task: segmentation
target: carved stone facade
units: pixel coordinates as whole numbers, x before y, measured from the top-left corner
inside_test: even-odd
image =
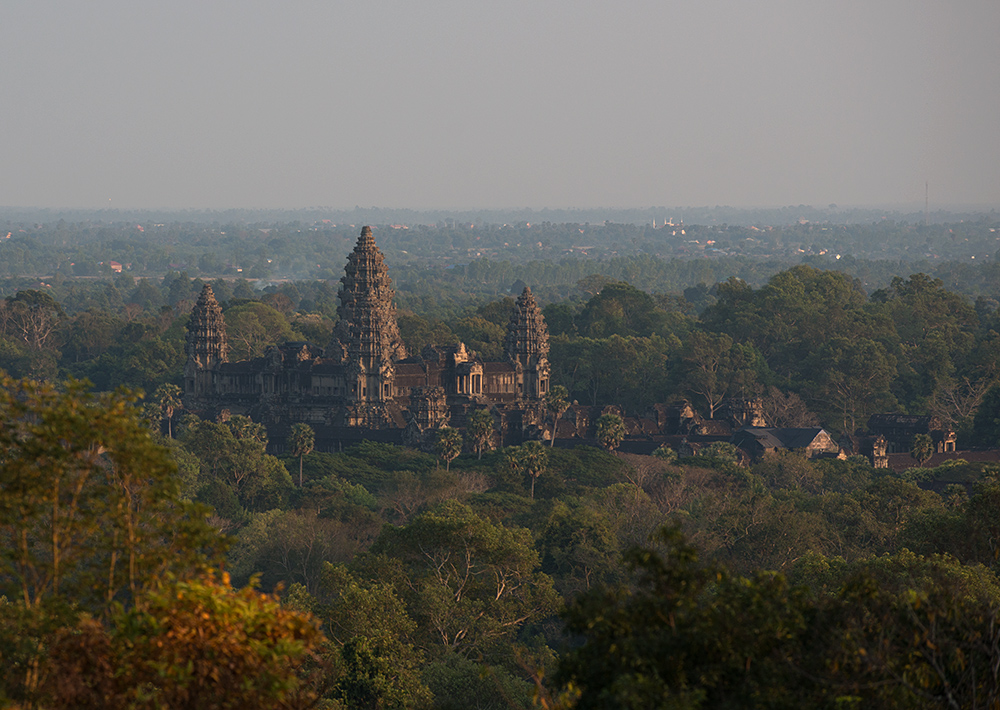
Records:
[[[470,411],[489,407],[498,423],[498,443],[515,443],[539,436],[544,425],[544,397],[549,388],[548,335],[543,316],[528,287],[521,293],[509,322],[503,362],[484,361],[461,345],[428,346],[418,355],[408,356],[399,334],[391,278],[369,227],[365,227],[347,261],[340,294],[339,321],[325,350],[311,343],[293,342],[269,348],[262,358],[228,363],[224,317],[209,285],[205,287],[192,313],[187,334],[184,407],[203,416],[216,417],[224,411],[248,415],[270,428],[272,441],[279,441],[292,423],[306,422],[315,428],[319,447],[331,448],[343,442],[364,438],[415,443],[442,426],[463,426]]]
[[[196,397],[210,396],[214,389],[213,374],[221,364],[228,361],[228,345],[225,324],[221,308],[216,299],[212,287],[206,284],[192,312],[186,335],[185,352],[187,359],[184,371],[185,383],[185,391]]]
[[[720,419],[728,420],[734,430],[745,426],[761,428],[768,427],[770,424],[765,417],[761,400],[751,399],[727,398],[720,406],[717,413]]]
[[[517,301],[509,323],[505,341],[505,356],[517,367],[517,390],[520,395],[527,398],[543,398],[548,390],[549,371],[548,354],[549,350],[548,333],[543,316],[528,286],[526,286]]]
[[[919,434],[930,435],[937,453],[953,452],[956,450],[957,438],[955,431],[945,426],[937,417],[926,415],[914,415],[895,413],[872,414],[868,422],[868,432],[874,436],[882,436],[886,440],[888,453],[909,453],[915,436]]]
[[[347,426],[380,428],[391,425],[392,416],[387,405],[393,399],[394,363],[407,357],[399,332],[394,303],[394,292],[382,254],[375,244],[371,228],[365,226],[355,248],[348,257],[340,293],[339,319],[326,352],[327,357],[345,367],[346,379],[344,397],[349,404],[347,411]]]

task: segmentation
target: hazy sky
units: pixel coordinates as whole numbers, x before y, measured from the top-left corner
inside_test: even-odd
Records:
[[[929,180],[931,204],[1000,204],[1000,0],[870,0],[598,1],[420,0],[401,1],[103,0],[1,0],[0,16],[0,205],[101,208],[354,207],[466,208],[923,203],[925,182]]]

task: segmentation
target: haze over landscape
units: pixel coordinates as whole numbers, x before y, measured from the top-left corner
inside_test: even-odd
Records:
[[[577,208],[706,205],[763,206],[799,204],[882,205],[922,209],[927,184],[931,208],[1000,206],[1000,42],[1000,5],[992,0],[961,2],[630,2],[399,3],[240,2],[143,4],[103,0],[77,4],[6,2],[0,11],[0,88],[8,106],[0,117],[0,206],[94,209],[352,208],[356,205],[419,209]]]
[[[452,710],[588,710],[595,708],[902,710],[1000,707],[1000,0],[833,2],[777,0],[474,2],[212,1],[55,3],[0,1],[0,483],[0,707],[49,709],[156,710],[179,707]]]

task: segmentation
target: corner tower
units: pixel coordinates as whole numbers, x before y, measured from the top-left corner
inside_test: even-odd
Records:
[[[187,358],[184,370],[185,395],[189,397],[205,397],[213,394],[213,372],[220,364],[228,361],[228,346],[225,323],[221,308],[210,285],[205,284],[190,317],[185,338],[185,354]]]
[[[347,399],[356,402],[383,402],[393,397],[394,362],[407,356],[399,332],[393,300],[394,292],[382,254],[375,244],[370,226],[365,226],[352,253],[348,257],[339,297],[341,302],[338,311],[339,319],[327,350],[327,356],[346,366]]]
[[[508,325],[504,348],[506,357],[516,367],[517,391],[519,399],[540,400],[548,393],[550,367],[547,357],[549,352],[548,333],[542,313],[529,287],[525,287],[522,293],[517,300]]]

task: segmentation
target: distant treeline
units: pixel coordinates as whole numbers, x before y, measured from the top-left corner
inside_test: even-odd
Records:
[[[539,290],[552,297],[543,307],[550,334],[553,384],[565,385],[572,399],[595,405],[620,405],[629,413],[642,413],[653,403],[686,397],[709,418],[725,397],[770,398],[778,409],[806,410],[794,420],[818,422],[838,433],[854,432],[875,412],[934,413],[959,430],[964,443],[995,444],[997,431],[992,419],[1000,410],[1000,355],[998,299],[981,295],[973,302],[926,273],[892,277],[886,287],[871,292],[846,273],[801,264],[779,272],[757,288],[741,277],[686,288],[678,295],[640,289],[642,269],[625,270],[643,258],[622,259],[621,278],[589,273],[567,287],[546,286]],[[185,328],[192,304],[206,281],[173,271],[161,279],[137,279],[122,273],[111,279],[53,279],[51,287],[23,288],[0,301],[0,367],[13,375],[50,379],[70,375],[91,380],[101,391],[124,385],[154,391],[160,384],[181,382]],[[505,293],[510,280],[532,272],[500,264],[479,274],[477,265],[445,271],[402,269],[397,300],[400,331],[409,352],[418,354],[426,345],[462,342],[487,360],[502,358],[504,334],[514,300]],[[337,318],[337,283],[330,280],[283,282],[257,292],[246,279],[209,281],[223,305],[232,360],[260,357],[269,345],[304,339],[326,346]],[[551,283],[585,274],[566,265],[537,264],[536,277]],[[992,264],[976,267],[978,277],[990,276],[989,292],[995,294],[998,275]],[[645,261],[663,268],[711,262]]]
[[[1000,243],[1000,219],[982,215],[977,221],[927,225],[886,220],[871,224],[835,225],[812,223],[770,228],[741,226],[600,224],[546,222],[488,226],[463,224],[412,228],[375,227],[376,240],[387,257],[402,307],[425,312],[474,300],[483,301],[505,295],[523,283],[533,286],[540,300],[551,301],[586,295],[577,283],[593,275],[628,282],[647,292],[679,294],[690,287],[710,287],[734,275],[756,288],[776,273],[802,262],[820,269],[841,271],[857,279],[868,292],[887,286],[893,277],[920,272],[941,279],[946,287],[968,297],[995,297],[999,280],[994,262]],[[57,299],[63,300],[60,290],[72,277],[112,277],[120,271],[134,277],[173,280],[171,273],[203,278],[247,279],[257,291],[284,280],[338,280],[359,231],[358,225],[327,222],[238,223],[160,222],[74,223],[58,221],[33,224],[0,221],[0,280],[0,295],[8,295],[21,288],[54,288]]]
[[[496,225],[535,222],[651,224],[654,220],[659,224],[665,220],[710,225],[791,225],[803,220],[842,225],[875,222],[888,219],[894,221],[941,223],[976,220],[986,214],[996,219],[996,207],[958,206],[935,209],[926,213],[914,206],[902,208],[838,206],[834,204],[819,206],[795,205],[750,208],[723,206],[659,206],[628,208],[607,207],[593,208],[528,208],[449,210],[423,210],[356,206],[352,209],[336,209],[328,207],[312,207],[296,209],[142,210],[114,209],[63,209],[20,207],[0,207],[0,222],[43,223],[56,221],[110,223],[140,221],[192,223],[196,224],[310,222],[329,222],[351,224],[400,224],[432,226],[454,224]]]

